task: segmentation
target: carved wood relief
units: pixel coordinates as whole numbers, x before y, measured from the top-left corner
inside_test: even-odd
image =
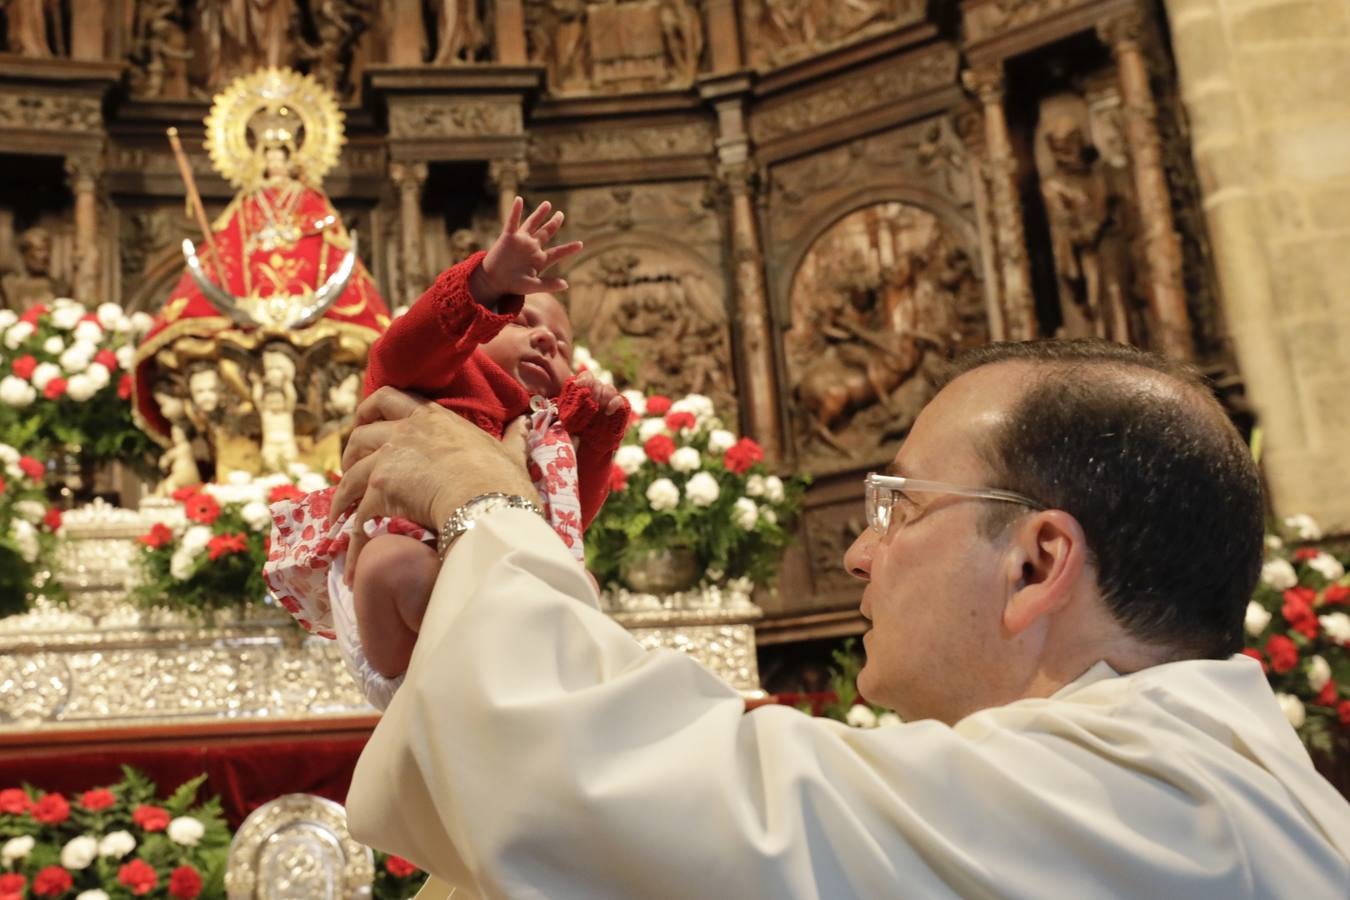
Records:
[[[805,0],[747,0],[741,7],[741,18],[748,59],[752,67],[761,70],[780,66],[845,45],[896,27],[922,20],[925,8],[924,0],[862,0],[841,4],[810,3]]]

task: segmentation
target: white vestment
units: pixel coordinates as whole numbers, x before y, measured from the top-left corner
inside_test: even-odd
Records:
[[[735,690],[678,651],[646,651],[599,607],[585,576],[545,521],[526,511],[489,513],[453,547],[437,583],[406,678],[359,760],[348,800],[349,827],[360,841],[401,855],[436,876],[423,895],[490,898],[773,898],[1004,897],[1045,898],[1350,897],[1350,805],[1314,770],[1255,662],[1244,657],[1171,663],[1121,677],[1101,662],[1051,698],[1025,700],[973,714],[952,728],[931,720],[863,731],[776,705],[745,713]]]

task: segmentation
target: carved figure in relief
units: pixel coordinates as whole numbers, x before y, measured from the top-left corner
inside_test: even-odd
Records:
[[[435,55],[430,62],[435,65],[451,65],[457,63],[475,61],[487,44],[487,35],[478,11],[477,0],[434,0],[437,23],[437,45]]]
[[[299,461],[299,452],[295,432],[295,413],[297,405],[297,393],[295,385],[296,365],[294,351],[287,345],[277,342],[264,346],[261,357],[261,374],[251,373],[253,402],[258,414],[261,428],[261,453],[264,470],[283,472],[292,464]]]
[[[156,496],[167,497],[180,488],[198,484],[201,480],[192,443],[189,435],[191,426],[185,401],[174,393],[169,382],[160,382],[155,391],[155,398],[171,427],[170,446],[159,456],[158,465],[163,477],[154,492]]]
[[[8,41],[8,51],[19,55],[36,58],[47,58],[65,55],[62,37],[64,33],[60,0],[7,0],[4,6]]]
[[[182,14],[178,0],[147,0],[137,7],[136,35],[133,56],[135,63],[132,73],[132,93],[139,97],[185,98],[189,96],[187,62],[193,55],[181,20]]]
[[[17,243],[23,270],[5,273],[0,279],[0,293],[9,307],[17,311],[23,311],[34,305],[68,294],[68,285],[53,276],[51,269],[53,242],[51,234],[45,227],[33,226],[21,233]]]
[[[313,24],[318,39],[316,44],[305,46],[301,51],[303,56],[311,61],[311,73],[325,88],[337,94],[344,94],[348,89],[347,82],[354,76],[354,50],[359,38],[366,29],[372,12],[365,0],[321,0],[311,5]]]

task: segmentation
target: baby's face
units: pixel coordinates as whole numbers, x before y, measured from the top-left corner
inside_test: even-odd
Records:
[[[526,294],[522,309],[517,318],[490,341],[482,345],[483,352],[532,394],[553,397],[558,395],[564,382],[571,376],[572,333],[569,318],[561,303],[549,293]]]

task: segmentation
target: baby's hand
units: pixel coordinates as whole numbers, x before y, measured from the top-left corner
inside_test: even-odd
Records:
[[[514,201],[503,230],[470,280],[470,290],[480,303],[491,305],[504,295],[562,291],[568,289],[567,281],[558,277],[542,278],[542,273],[557,262],[580,251],[582,244],[576,241],[550,248],[549,244],[562,226],[564,215],[560,210],[550,217],[551,205],[545,200],[521,223],[524,201],[518,195]]]
[[[603,383],[597,380],[591,371],[587,370],[578,374],[574,380],[576,385],[590,394],[597,406],[605,416],[614,415],[624,408],[626,401],[613,385]]]

